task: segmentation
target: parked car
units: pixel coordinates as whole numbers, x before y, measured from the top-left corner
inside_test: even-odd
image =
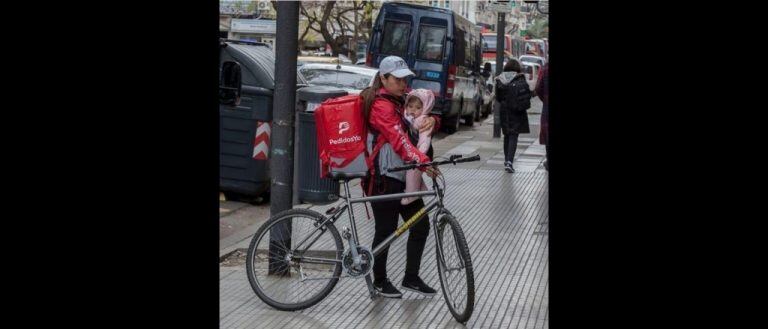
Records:
[[[337,57],[339,58],[340,64],[353,64],[354,62],[348,57],[342,54],[339,54]]]
[[[322,56],[301,56],[297,57],[297,62],[308,63],[321,63],[344,64],[352,64],[351,60],[345,56],[339,55],[338,57]]]
[[[306,63],[298,69],[300,74],[308,81],[309,85],[329,86],[343,89],[352,94],[358,94],[366,87],[372,85],[375,76],[378,70],[370,68],[351,65],[330,64],[320,63]]]
[[[465,18],[451,10],[405,3],[384,2],[373,25],[372,33],[368,47],[366,62],[369,67],[378,68],[382,59],[391,55],[399,56],[404,59],[415,76],[409,78],[409,86],[413,88],[423,88],[433,91],[436,97],[433,113],[441,115],[443,128],[450,134],[458,130],[460,118],[465,119],[465,124],[472,126],[482,103],[482,86],[484,78],[480,76],[481,48],[481,30]]]
[[[537,63],[525,62],[521,62],[524,74],[526,75],[526,79],[529,85],[531,90],[534,90],[536,85],[538,76],[541,69],[541,66]]]
[[[522,62],[527,62],[539,64],[542,67],[546,64],[546,59],[542,57],[538,56],[530,55],[523,55],[519,57],[519,61]]]

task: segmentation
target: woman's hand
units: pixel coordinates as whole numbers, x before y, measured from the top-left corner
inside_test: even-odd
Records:
[[[419,127],[419,132],[421,133],[430,131],[434,126],[435,124],[435,120],[433,117],[429,116],[424,120],[424,121],[421,127],[420,129]]]
[[[428,167],[425,171],[425,173],[429,176],[427,177],[434,178],[436,175],[437,177],[440,173],[440,170],[435,166],[431,166],[433,167]]]

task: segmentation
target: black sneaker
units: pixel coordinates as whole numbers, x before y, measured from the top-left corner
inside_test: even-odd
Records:
[[[512,165],[512,162],[506,162],[505,165],[505,170],[509,173],[514,173],[515,171]]]
[[[374,288],[381,296],[389,298],[402,298],[402,293],[394,287],[389,279],[385,279],[379,283],[373,282]]]
[[[415,292],[427,296],[434,296],[437,291],[430,287],[425,283],[418,277],[416,277],[412,279],[404,279],[401,285],[403,289]]]

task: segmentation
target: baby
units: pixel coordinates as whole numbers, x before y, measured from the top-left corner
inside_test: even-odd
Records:
[[[411,124],[411,128],[417,131],[423,126],[434,104],[435,97],[432,91],[425,89],[414,89],[408,95],[406,99],[405,118]],[[406,192],[414,192],[428,190],[422,179],[422,172],[417,169],[413,169],[406,172]],[[416,145],[420,152],[426,154],[430,148],[431,142],[432,129],[423,132],[419,132],[419,137]],[[401,204],[405,205],[409,204],[419,197],[410,197],[401,199]]]

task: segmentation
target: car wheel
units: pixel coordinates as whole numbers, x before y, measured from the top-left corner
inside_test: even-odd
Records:
[[[480,121],[481,119],[481,114],[483,106],[483,103],[482,99],[477,102],[475,112],[475,121]]]
[[[473,113],[465,117],[465,125],[471,127],[474,125],[476,114],[475,116],[476,109]]]

